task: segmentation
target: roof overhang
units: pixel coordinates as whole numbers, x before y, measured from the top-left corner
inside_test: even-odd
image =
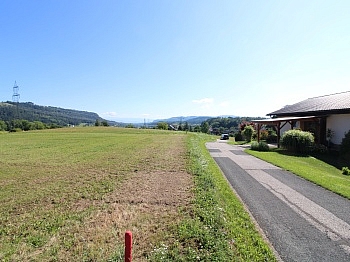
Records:
[[[251,122],[259,124],[277,124],[281,122],[299,121],[315,119],[320,118],[320,116],[307,116],[305,117],[287,117],[275,118],[256,120],[251,120]]]
[[[277,127],[277,145],[279,148],[280,144],[280,134],[281,128],[282,128],[288,123],[292,125],[296,122],[298,121],[303,122],[301,121],[316,120],[326,116],[309,116],[299,117],[293,116],[295,117],[289,117],[273,118],[267,119],[251,120],[251,122],[256,123],[259,131],[263,124],[264,125],[273,125]],[[258,141],[260,141],[260,132],[256,132],[258,133]]]

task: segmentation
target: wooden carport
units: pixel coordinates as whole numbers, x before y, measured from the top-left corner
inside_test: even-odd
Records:
[[[291,129],[293,129],[297,121],[298,122],[307,121],[313,119],[318,119],[321,117],[313,116],[307,116],[305,117],[290,117],[274,118],[258,120],[252,120],[253,123],[257,124],[257,134],[258,142],[260,142],[260,130],[263,125],[272,125],[276,126],[277,130],[277,143],[278,149],[280,146],[280,139],[281,135],[280,132],[283,127],[287,124],[291,124]]]

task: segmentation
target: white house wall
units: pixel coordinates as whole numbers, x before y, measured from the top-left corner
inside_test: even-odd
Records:
[[[288,131],[292,129],[290,123],[287,122],[280,131],[280,135],[282,136],[284,132]],[[300,121],[297,121],[293,129],[301,128],[300,127]],[[281,122],[281,127],[284,123],[286,122]]]
[[[341,144],[342,140],[347,132],[350,130],[350,114],[341,114],[337,115],[332,115],[328,117],[327,118],[327,123],[326,128],[331,130],[334,131],[334,136],[331,141],[335,144]]]

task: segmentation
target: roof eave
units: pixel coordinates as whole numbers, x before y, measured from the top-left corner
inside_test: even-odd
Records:
[[[267,116],[274,117],[280,117],[287,116],[285,117],[294,116],[301,116],[299,117],[306,116],[318,116],[336,114],[349,114],[350,112],[350,108],[346,108],[348,109],[339,109],[327,110],[317,111],[299,112],[280,112],[280,113],[277,111],[267,114]]]

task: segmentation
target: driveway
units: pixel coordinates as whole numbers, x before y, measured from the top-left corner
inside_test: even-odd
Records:
[[[219,140],[215,142],[207,143],[207,147],[211,155],[219,166],[234,190],[242,200],[272,245],[282,261],[350,261],[350,201],[318,186],[266,162],[244,153],[245,146],[233,146]]]

